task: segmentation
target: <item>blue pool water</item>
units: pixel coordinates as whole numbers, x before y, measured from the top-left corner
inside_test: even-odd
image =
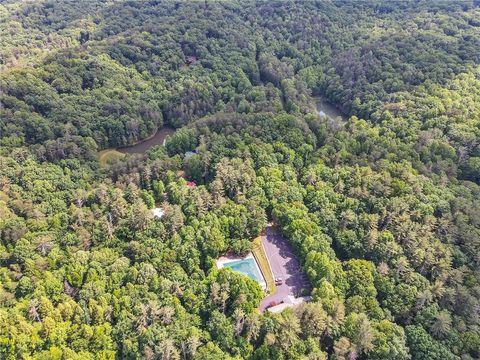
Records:
[[[239,272],[245,275],[258,282],[264,287],[265,282],[261,273],[260,272],[258,267],[254,258],[247,258],[243,259],[231,261],[224,264],[224,267],[228,267],[235,271]]]

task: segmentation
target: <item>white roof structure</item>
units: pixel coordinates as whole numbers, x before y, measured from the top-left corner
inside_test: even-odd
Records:
[[[196,154],[196,152],[188,151],[186,152],[185,152],[184,156],[186,160],[190,158],[191,157]]]
[[[154,217],[157,218],[162,218],[165,212],[163,208],[155,208],[151,209],[151,211]]]
[[[278,313],[282,312],[285,308],[295,307],[301,304],[309,301],[313,299],[312,298],[311,296],[307,296],[295,298],[293,295],[287,295],[279,305],[274,306],[267,309],[270,312],[274,313]]]

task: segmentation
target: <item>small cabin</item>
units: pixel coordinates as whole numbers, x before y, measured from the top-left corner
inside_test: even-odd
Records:
[[[184,158],[186,160],[187,160],[197,153],[196,151],[187,151],[186,153],[185,151]]]
[[[162,208],[153,208],[152,210],[151,208],[152,215],[153,213],[154,218],[162,218],[165,213],[164,209]]]
[[[190,65],[196,62],[197,60],[198,59],[194,56],[187,56],[185,60],[185,63],[188,65]]]

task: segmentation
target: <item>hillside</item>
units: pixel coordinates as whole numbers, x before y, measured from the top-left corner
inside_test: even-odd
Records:
[[[394,359],[480,359],[480,4],[476,1],[221,1],[21,1],[0,1],[0,325],[0,359]],[[244,256],[270,221],[290,244],[311,285],[312,302],[275,314],[257,311],[265,294],[256,281],[228,269],[217,270],[215,259],[226,254]],[[165,142],[141,152],[121,154],[123,147],[143,141],[164,126],[171,134]],[[343,120],[320,116],[316,108],[319,97],[343,115]],[[154,206],[163,209],[161,218],[152,216]]]

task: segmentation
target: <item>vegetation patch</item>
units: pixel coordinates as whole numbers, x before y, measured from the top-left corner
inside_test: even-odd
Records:
[[[267,292],[272,295],[276,290],[275,283],[271,269],[265,252],[261,242],[261,236],[254,239],[252,246],[252,252],[262,273],[267,285]]]
[[[107,150],[103,150],[98,153],[98,160],[100,164],[102,167],[107,165],[108,163],[113,161],[116,160],[122,159],[125,155],[126,154],[122,153],[115,149],[105,149]]]

